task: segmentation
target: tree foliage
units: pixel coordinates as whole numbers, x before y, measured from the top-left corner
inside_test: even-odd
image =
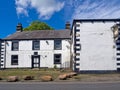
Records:
[[[54,29],[47,24],[43,22],[38,21],[34,21],[32,22],[31,22],[30,26],[29,26],[25,28],[24,27],[24,31],[28,31],[39,30],[52,30]]]

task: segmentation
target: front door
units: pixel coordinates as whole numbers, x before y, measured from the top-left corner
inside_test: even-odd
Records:
[[[32,68],[40,68],[40,56],[39,55],[35,56],[33,54],[32,59]]]

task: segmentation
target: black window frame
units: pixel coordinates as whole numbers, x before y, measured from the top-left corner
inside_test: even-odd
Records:
[[[62,40],[61,39],[58,39],[54,40],[54,50],[62,50]]]
[[[18,55],[11,55],[11,65],[18,65],[18,59]],[[16,56],[17,58],[15,58]]]
[[[19,41],[12,41],[12,45],[11,50],[14,51],[18,51],[19,49]],[[15,45],[16,44],[18,45]]]
[[[40,50],[40,41],[38,40],[33,40],[32,49],[33,50]],[[36,41],[37,43],[39,45],[36,45]],[[38,48],[35,47],[38,46]]]
[[[54,64],[61,64],[61,60],[62,60],[62,54],[54,54]],[[59,59],[58,57],[60,57]],[[59,56],[58,55],[59,55]],[[58,57],[57,57],[58,56]]]

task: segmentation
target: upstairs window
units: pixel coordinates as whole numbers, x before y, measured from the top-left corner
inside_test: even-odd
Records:
[[[11,65],[18,65],[18,55],[12,55],[11,58]]]
[[[61,40],[54,40],[54,49],[57,50],[61,50],[62,48],[62,44]]]
[[[40,48],[40,43],[37,39],[36,41],[33,41],[33,50],[39,50]]]
[[[12,51],[18,51],[19,49],[19,42],[17,41],[13,41],[12,44]]]
[[[54,64],[61,64],[61,54],[54,54]]]

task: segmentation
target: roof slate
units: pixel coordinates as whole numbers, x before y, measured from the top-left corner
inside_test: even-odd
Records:
[[[70,38],[70,30],[35,30],[33,31],[29,31],[17,32],[3,39],[6,40],[22,40],[29,39],[27,40],[34,39],[63,39]]]

